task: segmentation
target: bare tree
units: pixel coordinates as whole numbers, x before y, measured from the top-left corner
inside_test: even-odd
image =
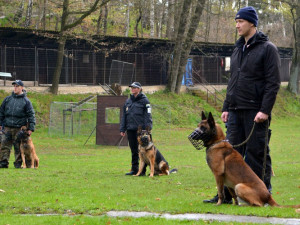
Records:
[[[138,28],[140,22],[141,24],[141,32],[143,37],[143,29],[141,21],[143,12],[142,9],[142,5],[140,0],[138,0],[136,4],[135,4],[137,8],[138,13],[137,15],[135,29],[136,33],[136,37],[140,37],[139,36]]]
[[[150,37],[154,37],[154,30],[155,28],[154,29],[155,24],[154,26],[155,22],[155,15],[154,17],[155,13],[154,0],[150,0]]]
[[[290,12],[292,16],[292,23],[294,39],[294,48],[292,62],[290,77],[287,89],[291,92],[296,94],[299,93],[300,72],[300,0],[292,0],[290,1],[286,1],[286,2],[290,7]]]
[[[170,67],[171,71],[170,70],[169,77],[167,87],[168,91],[175,92],[176,85],[178,76],[178,72],[180,61],[181,53],[183,49],[183,44],[185,40],[185,36],[186,26],[190,9],[192,2],[192,0],[185,0],[183,4],[182,10],[180,16],[180,18],[178,28],[178,32],[176,36],[176,41],[174,49],[173,58],[173,60]]]
[[[188,32],[183,45],[183,51],[181,52],[180,61],[178,69],[177,80],[175,92],[180,93],[183,75],[189,54],[192,46],[194,42],[194,39],[196,32],[203,10],[205,4],[205,0],[197,0],[197,3],[195,11],[191,19],[191,20]]]
[[[18,8],[16,13],[15,14],[13,19],[16,24],[18,24],[20,20],[22,17],[24,10],[24,0],[21,0],[20,3],[19,7]]]
[[[167,18],[166,31],[166,36],[168,39],[172,39],[172,37],[174,30],[174,11],[175,7],[174,4],[174,0],[168,0],[167,16],[168,20]]]
[[[70,7],[70,3],[69,0],[64,0],[62,8],[63,7],[61,20],[61,24],[58,41],[58,50],[57,54],[56,65],[53,77],[52,85],[50,89],[50,92],[56,95],[58,92],[59,79],[60,79],[61,72],[63,61],[65,44],[67,39],[67,31],[68,31],[73,28],[80,24],[83,20],[93,12],[97,10],[97,6],[99,5],[100,0],[96,0],[90,7],[87,11],[71,11]],[[79,17],[70,22],[68,20],[70,16],[71,15],[76,15]],[[99,7],[101,7],[111,0],[103,0]]]
[[[128,37],[130,26],[130,0],[127,0],[127,5],[126,18],[125,33],[125,37]]]
[[[28,0],[28,3],[26,15],[24,27],[26,28],[30,26],[31,22],[32,12],[33,2],[32,0]]]

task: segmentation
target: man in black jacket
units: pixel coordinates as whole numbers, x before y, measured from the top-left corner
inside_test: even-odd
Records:
[[[120,132],[121,136],[125,136],[126,131],[132,156],[131,169],[130,173],[126,173],[126,175],[135,175],[138,171],[139,165],[138,144],[137,139],[137,135],[138,125],[142,126],[142,130],[149,126],[152,130],[152,123],[151,108],[150,103],[146,95],[142,93],[142,88],[140,82],[134,82],[129,86],[131,89],[131,93],[130,98],[126,100],[123,109],[123,114],[120,126]],[[146,170],[146,166],[143,171],[142,175],[144,175]]]
[[[236,145],[242,143],[249,135],[255,121],[256,122],[254,131],[249,141],[244,145],[236,149],[243,156],[246,162],[252,169],[264,182],[269,191],[271,191],[271,159],[269,153],[268,141],[266,144],[266,129],[268,132],[268,137],[270,137],[270,130],[267,130],[270,124],[271,118],[271,111],[275,102],[280,86],[280,58],[276,46],[270,42],[267,36],[261,32],[257,31],[258,17],[254,8],[250,6],[240,9],[235,18],[237,31],[241,37],[237,40],[235,48],[231,57],[231,76],[228,84],[226,97],[223,106],[221,119],[227,124],[227,138],[232,145]],[[225,203],[230,203],[232,198],[225,187]],[[204,200],[204,202],[213,203],[218,201],[217,197],[209,200]],[[265,144],[267,148],[266,162],[264,162],[264,156]],[[264,169],[266,175],[262,178]]]
[[[14,164],[15,168],[21,168],[22,161],[20,153],[20,142],[17,137],[18,132],[22,126],[27,126],[28,132],[31,135],[35,128],[35,114],[34,110],[30,101],[26,96],[26,92],[24,89],[24,85],[21,80],[17,80],[12,83],[14,86],[14,90],[11,95],[4,99],[0,108],[0,130],[2,130],[4,124],[4,129],[2,137],[0,152],[0,168],[8,168],[11,149],[14,144],[15,160]]]

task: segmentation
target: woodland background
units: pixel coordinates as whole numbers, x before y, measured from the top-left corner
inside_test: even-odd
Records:
[[[175,39],[176,25],[179,21],[180,10],[182,6],[183,0],[112,0],[94,12],[72,31],[79,35],[105,35],[135,37],[154,38]],[[293,43],[294,39],[293,34],[292,19],[290,13],[290,9],[285,1],[272,1],[268,0],[258,1],[210,0],[206,2],[196,34],[194,41],[230,43],[234,43],[237,37],[234,18],[238,9],[246,5],[254,6],[257,10],[259,15],[259,22],[258,29],[266,33],[275,44],[280,47],[293,47]],[[0,25],[5,26],[31,28],[35,29],[59,31],[62,9],[62,0],[0,0]],[[87,8],[96,1],[93,0],[75,0],[70,2],[70,7],[74,12],[74,20],[81,9]]]
[[[57,31],[59,35],[57,42],[59,43],[57,61],[52,85],[51,92],[57,94],[58,86],[66,39],[71,36],[80,37],[88,40],[95,35],[101,35],[165,39],[174,41],[175,45],[170,68],[167,88],[172,92],[179,92],[183,73],[191,46],[195,42],[234,43],[238,38],[234,18],[238,10],[245,6],[254,6],[258,12],[259,18],[258,29],[267,34],[272,42],[279,47],[294,47],[290,79],[288,87],[292,92],[297,93],[299,88],[300,59],[299,55],[300,49],[300,0],[264,0],[260,1],[252,0],[133,0],[32,0],[0,0],[0,26],[18,27],[42,30]]]

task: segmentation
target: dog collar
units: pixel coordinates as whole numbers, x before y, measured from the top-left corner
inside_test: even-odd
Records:
[[[229,140],[225,139],[226,140],[222,140],[209,146],[209,148],[208,146],[206,151],[208,151],[213,147],[223,142],[225,142],[229,143]]]
[[[146,148],[145,146],[145,149],[146,151],[151,149],[153,147],[153,143],[151,141]]]

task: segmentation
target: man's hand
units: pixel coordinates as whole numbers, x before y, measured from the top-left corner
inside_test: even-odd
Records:
[[[30,137],[32,133],[32,132],[33,131],[29,130],[27,132]]]
[[[229,112],[223,112],[221,116],[222,121],[225,123],[228,121],[228,116]]]
[[[266,114],[262,112],[258,112],[255,117],[254,120],[256,123],[260,123],[263,122],[268,119],[268,114]]]
[[[125,132],[120,132],[120,134],[123,138],[125,136]]]

